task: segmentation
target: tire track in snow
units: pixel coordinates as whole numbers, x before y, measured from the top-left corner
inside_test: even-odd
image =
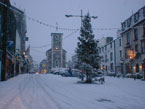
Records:
[[[78,97],[74,98],[73,96],[67,96],[67,95],[60,92],[56,90],[55,90],[47,84],[47,80],[45,80],[49,78],[43,78],[43,80],[40,76],[41,81],[43,81],[43,82],[47,88],[48,89],[52,92],[58,95],[60,95],[64,98],[65,96],[65,100],[63,99],[60,100],[64,102],[63,103],[67,104],[67,105],[71,106],[72,109],[76,109],[77,108],[76,103],[78,103],[78,105],[81,105],[81,103],[84,108],[88,106],[84,103],[82,103],[82,101],[78,99],[75,99]],[[70,102],[67,100],[72,100],[73,102],[72,101],[70,105]],[[67,92],[66,89],[65,92]],[[74,103],[74,105],[71,104]],[[45,75],[45,77],[46,77],[46,76]],[[75,87],[74,86],[74,88],[75,88]],[[68,101],[65,101],[66,100]]]
[[[25,107],[28,107],[25,109],[32,109],[32,105],[30,104],[32,104],[34,99],[34,94],[36,93],[32,93],[32,96],[30,93],[31,97],[29,95],[29,99],[27,98],[27,94],[31,92],[34,92],[35,89],[34,88],[35,84],[34,86],[34,76],[33,78],[34,75],[33,74],[29,74],[29,78],[28,76],[27,80],[23,80],[27,82],[23,82],[23,83],[19,85],[19,95],[21,100]],[[29,90],[29,86],[30,88],[32,85],[32,90]]]
[[[50,99],[54,104],[56,104],[57,109],[63,109],[63,107],[51,96],[47,89],[46,89],[44,84],[41,83],[43,82],[39,82],[42,80],[40,76],[37,76],[36,80],[37,78],[37,82],[43,91]],[[39,78],[38,79],[38,77],[39,77]]]
[[[27,76],[20,81],[20,84],[18,86],[13,88],[14,90],[12,91],[12,93],[9,94],[6,97],[7,99],[3,107],[4,107],[3,109],[11,109],[12,108],[11,106],[14,100],[17,99],[19,96],[20,95],[20,91],[16,89],[19,89],[20,85],[26,80],[28,79],[28,76]],[[24,107],[24,109],[25,109],[24,104],[23,107]],[[8,99],[10,97],[10,99]],[[25,78],[27,78],[25,79]],[[17,81],[16,81],[17,82]],[[12,95],[13,95],[13,96]],[[12,97],[11,97],[12,96]],[[22,103],[22,102],[21,102]],[[10,108],[9,107],[10,107]]]

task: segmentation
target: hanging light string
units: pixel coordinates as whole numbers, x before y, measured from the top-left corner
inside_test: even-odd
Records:
[[[48,45],[44,45],[35,47],[30,47],[33,48],[42,48],[50,46],[52,44],[46,44]]]
[[[55,29],[57,28],[57,30],[72,31],[75,31],[79,29],[76,29],[64,28],[56,26],[51,25],[47,23],[41,21],[28,16],[25,16],[29,19],[27,20],[30,20],[37,23],[45,26],[50,28]]]
[[[45,26],[51,28],[56,29],[56,26],[51,25],[42,21],[38,20],[27,15],[26,16],[25,14],[26,18],[29,18],[27,19],[37,23]],[[1,6],[2,4],[3,6],[8,8],[13,11],[18,12],[19,12],[19,11],[15,9],[11,6],[8,6],[7,4],[0,2]],[[73,29],[60,27],[57,27],[58,30],[73,31],[79,30],[77,29]]]
[[[44,55],[45,53],[46,52],[39,51],[32,48],[31,50],[34,52],[36,52]]]
[[[64,40],[68,38],[73,35],[79,31],[79,29],[65,36],[63,39]],[[35,47],[30,47],[33,48],[42,48],[51,46],[51,44],[46,44],[48,45],[44,45]],[[55,42],[55,43],[59,43],[57,42],[59,41]]]
[[[73,29],[60,27],[54,26],[39,20],[31,17],[27,15],[26,14],[26,18],[29,18],[27,19],[37,23],[45,26],[50,28],[55,29],[57,28],[58,30],[71,31],[76,31],[81,29]],[[93,30],[104,31],[115,30],[119,30],[122,28],[93,28]],[[19,12],[19,11],[15,9],[11,6],[9,6],[1,2],[0,3],[0,4],[4,6],[9,8],[10,9],[14,11]],[[145,27],[145,25],[140,26],[130,27],[131,28],[141,28]]]

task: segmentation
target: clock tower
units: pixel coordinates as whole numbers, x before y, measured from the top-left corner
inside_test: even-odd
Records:
[[[51,58],[52,57],[51,59],[51,64],[52,62],[51,67],[52,68],[62,68],[63,66],[63,53],[62,44],[62,40],[63,34],[61,33],[51,33],[52,43],[52,48],[51,46],[52,50],[51,54],[52,52],[51,56],[52,54]]]
[[[66,51],[63,49],[62,44],[63,46],[62,40],[63,42],[63,33],[51,33],[51,49],[49,49],[46,51],[47,61],[47,71],[49,72],[54,68],[65,68],[66,66]]]

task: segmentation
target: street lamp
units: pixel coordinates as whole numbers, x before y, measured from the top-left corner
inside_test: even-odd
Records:
[[[82,18],[86,16],[83,16],[83,13],[81,9],[81,15],[64,15],[67,17],[80,17],[81,19],[81,28],[82,26]],[[90,16],[90,18],[91,18],[95,19],[99,17],[97,16]]]
[[[64,15],[67,17],[72,17],[72,15]]]

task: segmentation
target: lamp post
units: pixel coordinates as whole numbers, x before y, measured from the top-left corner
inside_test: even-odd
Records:
[[[83,17],[86,17],[84,16],[83,16],[83,12],[81,8],[81,15],[64,15],[67,17],[80,17],[81,19],[81,29],[82,27],[82,21]],[[90,16],[90,18],[91,18],[95,19],[99,17],[95,16]]]

